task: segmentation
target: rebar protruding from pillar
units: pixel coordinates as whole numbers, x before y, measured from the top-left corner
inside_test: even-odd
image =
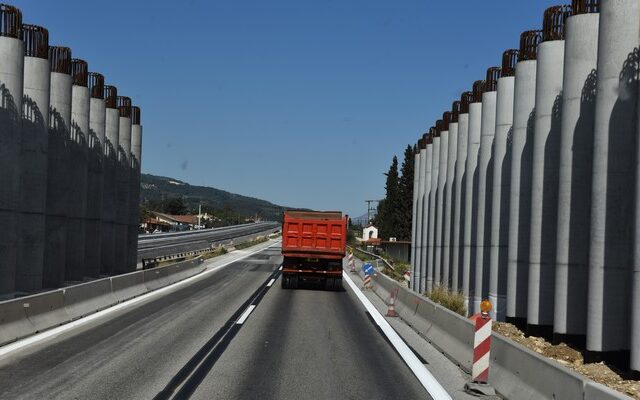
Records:
[[[25,56],[46,59],[48,58],[49,38],[48,31],[46,28],[36,25],[22,24],[21,37],[25,45]]]
[[[433,127],[430,127],[428,133],[427,132],[427,137],[426,144],[430,144],[433,142],[433,138],[434,138],[436,134],[436,130],[435,126],[431,126]]]
[[[461,102],[457,100],[452,103],[451,117],[451,121],[449,122],[456,123],[459,121],[459,116],[461,108]]]
[[[121,96],[117,96],[117,109],[118,107],[120,113],[120,117],[129,118],[131,118],[131,100],[129,97]]]
[[[105,90],[104,81],[104,77],[102,74],[94,72],[88,72],[88,86],[90,90],[90,94],[92,98],[100,99],[104,99]]]
[[[469,91],[462,93],[460,103],[460,113],[467,114],[469,113],[469,104],[473,102],[474,97],[473,92]]]
[[[451,112],[449,111],[447,111],[443,113],[442,120],[443,122],[442,127],[442,131],[448,131],[450,122],[451,122]]]
[[[64,74],[71,75],[71,49],[67,47],[57,46],[49,46],[49,52],[48,57],[50,61],[50,71]]]
[[[485,89],[485,81],[481,80],[479,80],[474,82],[472,92],[473,96],[472,97],[471,103],[477,103],[482,102],[482,94],[484,93]]]
[[[515,75],[515,68],[518,61],[519,49],[509,49],[504,52],[502,58],[501,77],[509,77]]]
[[[530,30],[522,33],[520,37],[520,47],[518,57],[518,61],[535,60],[537,59],[537,49],[539,44],[542,40],[542,30]]]
[[[598,13],[600,6],[599,7],[600,0],[572,0],[572,5],[573,15],[585,14],[590,13]]]
[[[21,11],[17,8],[13,6],[5,4],[0,4],[0,36],[16,38],[20,38],[21,34],[22,24],[22,15]]]
[[[104,88],[104,94],[105,104],[107,108],[115,109],[118,108],[117,105],[117,99],[118,97],[117,92],[117,88],[114,86],[109,85],[105,85]]]
[[[139,107],[137,106],[132,106],[131,109],[131,114],[132,124],[135,125],[139,125],[141,120],[141,116],[140,114],[141,112]]]
[[[484,92],[489,92],[497,90],[497,82],[501,75],[501,67],[491,67],[487,69],[486,79],[484,86]]]
[[[542,41],[564,40],[565,25],[566,19],[572,15],[572,7],[568,5],[562,5],[560,6],[555,6],[547,8],[544,13],[543,24],[543,36]]]
[[[434,133],[433,137],[440,137],[440,135],[443,130],[444,124],[443,120],[439,119],[438,121],[437,119],[435,126]]]
[[[77,86],[88,87],[88,64],[86,61],[79,59],[71,59],[71,73],[73,80],[73,84]]]

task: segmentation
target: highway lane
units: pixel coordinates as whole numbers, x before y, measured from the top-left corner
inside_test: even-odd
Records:
[[[209,274],[194,283],[89,324],[83,328],[0,361],[0,399],[36,398],[59,399],[134,399],[171,398],[175,393],[163,391],[174,382],[185,387],[184,380],[175,378],[183,371],[203,373],[203,379],[190,388],[194,398],[203,399],[265,398],[280,399],[321,398],[392,398],[401,393],[404,398],[428,398],[427,394],[401,359],[378,332],[352,294],[348,292],[327,292],[312,290],[281,290],[279,280],[270,288],[265,288],[278,273],[280,246],[275,246]],[[223,346],[218,341],[246,309],[248,300],[259,292],[263,296],[254,310]],[[205,355],[210,351],[219,353],[213,363],[203,368],[202,358],[193,357],[200,351]]]

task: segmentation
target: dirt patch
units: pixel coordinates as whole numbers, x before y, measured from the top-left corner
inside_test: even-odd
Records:
[[[564,343],[554,345],[539,337],[527,336],[513,324],[501,322],[495,322],[493,326],[493,330],[539,354],[554,360],[567,367],[597,382],[634,398],[640,400],[640,381],[625,379],[621,372],[614,369],[603,363],[584,363],[584,359],[581,352],[571,347]]]

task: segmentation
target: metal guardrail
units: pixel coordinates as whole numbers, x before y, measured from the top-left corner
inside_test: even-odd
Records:
[[[390,269],[394,271],[395,271],[395,269],[392,264],[382,257],[373,253],[368,252],[364,250],[362,250],[356,247],[348,246],[346,247],[353,251],[354,250],[373,257],[381,261]]]

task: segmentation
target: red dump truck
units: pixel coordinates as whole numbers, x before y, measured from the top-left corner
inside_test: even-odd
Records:
[[[326,290],[342,290],[342,261],[345,255],[347,236],[347,226],[348,216],[343,216],[341,212],[323,212],[285,211],[282,226],[282,253],[283,257],[282,288],[287,289],[294,289],[299,287],[301,283],[313,283],[322,284]]]

